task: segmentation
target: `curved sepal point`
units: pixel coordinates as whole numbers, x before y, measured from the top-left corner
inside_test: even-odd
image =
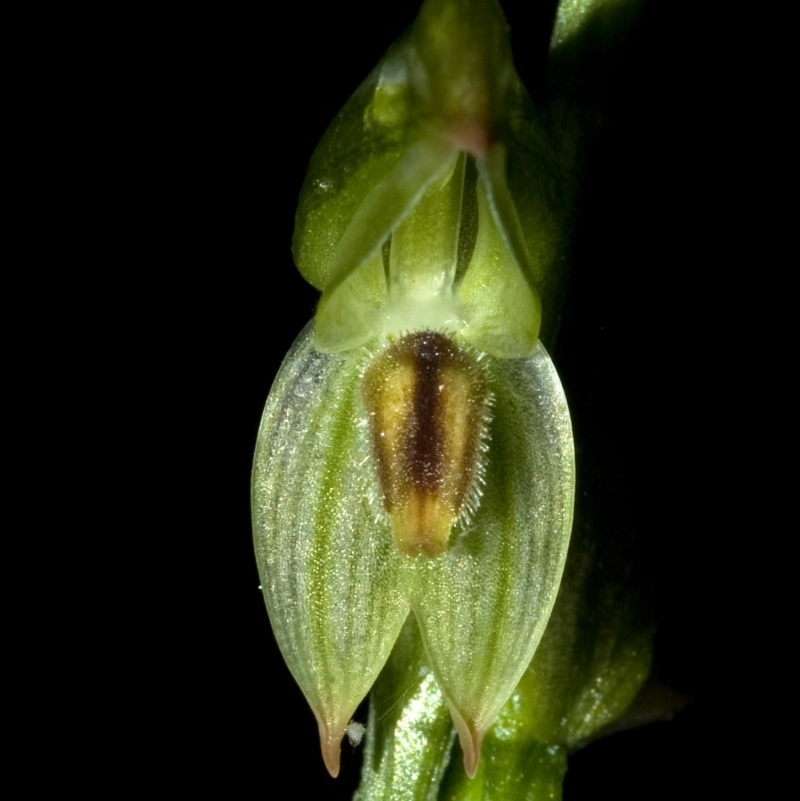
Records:
[[[328,773],[334,778],[338,776],[340,768],[341,744],[345,734],[346,722],[327,720],[317,716],[322,756]]]
[[[473,721],[468,721],[457,712],[454,707],[450,706],[450,711],[462,751],[464,768],[466,773],[470,779],[474,778],[479,764],[483,739],[486,729],[478,728]]]

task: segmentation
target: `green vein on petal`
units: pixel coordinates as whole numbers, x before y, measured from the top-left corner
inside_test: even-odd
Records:
[[[270,619],[284,658],[317,717],[325,760],[331,774],[338,773],[339,745],[348,721],[379,673],[410,610],[401,590],[402,565],[387,526],[383,532],[370,503],[369,470],[364,469],[363,431],[354,424],[358,399],[361,358],[331,356],[314,350],[310,325],[304,330],[287,357],[270,394],[258,436],[253,479],[253,510],[256,553]]]
[[[556,598],[568,546],[574,499],[574,458],[569,414],[558,377],[543,347],[539,344],[532,358],[521,360],[495,360],[491,366],[495,401],[486,466],[486,482],[480,506],[473,519],[442,558],[418,562],[418,575],[412,606],[418,620],[430,663],[450,707],[461,742],[467,771],[472,776],[477,765],[483,735],[513,691],[535,652]]]

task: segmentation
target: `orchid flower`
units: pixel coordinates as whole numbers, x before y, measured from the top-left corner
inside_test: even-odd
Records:
[[[507,25],[496,0],[426,0],[414,25],[389,51],[336,117],[312,157],[298,207],[293,249],[299,270],[322,294],[314,319],[299,336],[285,360],[266,403],[256,446],[252,490],[255,546],[269,618],[285,660],[317,719],[323,759],[332,776],[339,772],[340,746],[352,717],[413,621],[422,639],[413,666],[442,695],[461,745],[466,775],[477,774],[483,739],[532,662],[560,588],[572,525],[575,479],[572,433],[564,392],[539,335],[554,307],[564,203],[558,156],[512,64]]]

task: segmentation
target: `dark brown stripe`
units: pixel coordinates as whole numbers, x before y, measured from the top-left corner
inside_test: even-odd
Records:
[[[407,337],[410,352],[414,359],[416,376],[414,405],[409,422],[409,447],[405,450],[406,467],[413,487],[435,495],[441,489],[444,448],[441,414],[442,393],[440,389],[442,368],[446,361],[445,352],[453,350],[449,340],[441,334],[425,330]]]

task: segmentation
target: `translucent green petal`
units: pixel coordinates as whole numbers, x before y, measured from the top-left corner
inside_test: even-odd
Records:
[[[514,689],[530,661],[543,632],[558,591],[570,535],[574,494],[574,458],[569,414],[558,377],[541,343],[532,357],[522,360],[496,360],[490,365],[495,403],[485,467],[485,486],[479,507],[472,521],[440,559],[418,561],[416,591],[411,604],[418,619],[430,663],[451,709],[464,752],[467,773],[475,773],[482,737]]]
[[[497,146],[491,159],[480,168],[482,180],[478,180],[478,229],[473,255],[457,291],[457,296],[463,307],[467,325],[461,333],[466,340],[478,348],[501,358],[523,357],[530,354],[535,346],[541,320],[541,306],[528,261],[526,247],[520,232],[520,225],[503,176],[504,166],[502,147]]]
[[[365,468],[364,432],[356,424],[361,361],[351,353],[347,358],[318,353],[312,346],[311,326],[306,328],[289,353],[269,395],[258,436],[253,475],[253,511],[256,554],[270,620],[284,658],[317,717],[324,757],[332,775],[338,771],[339,745],[348,721],[379,673],[408,614],[408,601],[400,591],[401,561],[387,526],[377,523],[371,470]]]
[[[383,253],[378,249],[330,291],[322,294],[314,320],[316,346],[323,351],[334,352],[346,350],[362,344],[374,337],[381,324],[387,299],[387,285]]]
[[[386,285],[382,275],[381,246],[394,230],[420,201],[428,187],[454,165],[456,153],[451,146],[433,139],[424,139],[409,147],[401,160],[361,203],[336,248],[316,321],[316,343],[324,350],[341,350],[362,344],[377,332],[377,316],[386,300]]]
[[[486,184],[496,221],[527,280],[535,286],[542,300],[542,321],[545,331],[555,330],[567,275],[566,265],[563,261],[565,246],[564,232],[568,222],[565,203],[564,181],[547,113],[536,107],[518,76],[514,73],[508,97],[508,114],[503,136],[487,153],[484,162],[478,161],[482,179]]]
[[[450,289],[455,278],[462,213],[465,159],[463,155],[457,158],[454,150],[446,170],[442,171],[436,184],[429,187],[427,192],[417,202],[413,211],[394,233],[391,241],[389,270],[393,301],[401,295],[407,295],[415,299],[438,295]]]
[[[457,268],[460,237],[462,233],[462,206],[466,157],[454,157],[448,167],[428,189],[409,215],[394,232],[388,248],[389,297],[379,327],[383,336],[398,336],[410,331],[423,329],[456,332],[463,326],[463,316],[453,294],[453,284]]]
[[[305,279],[321,290],[330,284],[335,272],[335,254],[340,241],[359,207],[367,196],[401,160],[409,143],[408,122],[408,85],[406,65],[401,46],[397,45],[391,49],[337,115],[313,154],[300,196],[293,239],[293,251],[296,262]]]

